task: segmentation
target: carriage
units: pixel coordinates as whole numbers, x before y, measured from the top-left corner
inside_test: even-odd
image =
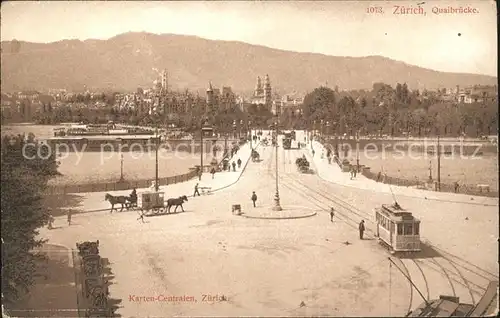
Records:
[[[141,210],[146,212],[144,213],[148,214],[150,211],[154,214],[156,214],[161,213],[165,211],[164,192],[144,192],[146,193],[142,193],[142,199]]]
[[[252,151],[252,155],[251,153],[252,160],[253,162],[261,160],[260,159],[260,155],[257,151],[253,150]]]
[[[381,204],[383,205],[379,208],[375,208],[375,212],[377,227],[377,236],[380,242],[388,246],[392,253],[399,252],[416,252],[421,250],[420,245],[420,221],[412,215],[412,213],[400,207],[397,202],[392,205]]]
[[[296,165],[300,172],[302,173],[306,173],[310,171],[310,165],[304,155],[303,157],[299,158],[296,159]]]

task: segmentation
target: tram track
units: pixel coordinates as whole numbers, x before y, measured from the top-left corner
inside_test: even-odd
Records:
[[[457,294],[455,283],[465,288],[469,295],[473,304],[477,303],[475,295],[482,296],[489,282],[493,280],[498,280],[498,276],[478,266],[431,243],[423,237],[421,237],[422,242],[429,247],[433,249],[438,253],[439,257],[417,258],[398,258],[407,275],[411,280],[411,273],[405,263],[406,260],[411,261],[415,266],[418,273],[422,276],[428,300],[431,296],[428,277],[431,271],[437,273],[447,281],[454,296]],[[372,215],[359,209],[349,202],[332,193],[309,186],[292,173],[287,173],[286,176],[280,176],[281,185],[295,193],[307,199],[316,206],[322,209],[325,213],[329,212],[329,206],[335,206],[337,217],[343,220],[349,226],[357,229],[359,219],[364,219],[376,225]],[[413,301],[413,287],[410,283],[410,311]],[[271,169],[271,163],[268,166],[268,172],[271,176],[275,177]],[[439,290],[436,295],[446,294],[446,291]],[[438,261],[445,260],[449,265],[448,267]],[[372,229],[367,228],[367,232],[375,233]],[[283,165],[283,171],[285,171],[285,165]],[[481,284],[477,283],[479,280]]]
[[[423,279],[425,284],[426,294],[426,300],[429,300],[430,298],[429,284],[427,279],[426,275],[425,275],[423,270],[416,260],[412,259],[411,259],[413,263],[418,269]]]
[[[408,284],[410,289],[410,293],[408,309],[406,311],[407,313],[411,311],[412,311],[413,305],[413,291],[414,287],[412,285],[410,281],[408,281]],[[409,269],[408,271],[408,267],[404,264],[404,262],[398,258],[396,258],[400,263],[405,271],[405,273],[409,279],[413,281]]]

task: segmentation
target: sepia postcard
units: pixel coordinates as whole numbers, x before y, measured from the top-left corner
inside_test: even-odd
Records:
[[[498,75],[497,4],[493,1],[356,1],[4,1],[1,5],[1,181],[2,317],[481,317],[498,315],[499,261]]]

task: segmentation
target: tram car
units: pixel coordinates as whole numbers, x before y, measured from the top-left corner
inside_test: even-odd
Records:
[[[383,205],[379,208],[375,208],[375,212],[377,227],[377,236],[380,242],[388,246],[392,253],[399,252],[417,252],[421,250],[420,243],[420,221],[412,215],[412,213],[400,207],[397,202],[392,205],[381,204]]]

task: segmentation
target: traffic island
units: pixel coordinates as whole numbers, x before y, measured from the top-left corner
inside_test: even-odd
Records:
[[[273,206],[261,206],[263,207],[248,208],[248,211],[243,211],[239,215],[246,218],[263,219],[276,219],[274,220],[283,219],[297,219],[311,217],[315,216],[317,213],[316,211],[310,208],[301,206],[283,206],[281,211],[273,210]]]

